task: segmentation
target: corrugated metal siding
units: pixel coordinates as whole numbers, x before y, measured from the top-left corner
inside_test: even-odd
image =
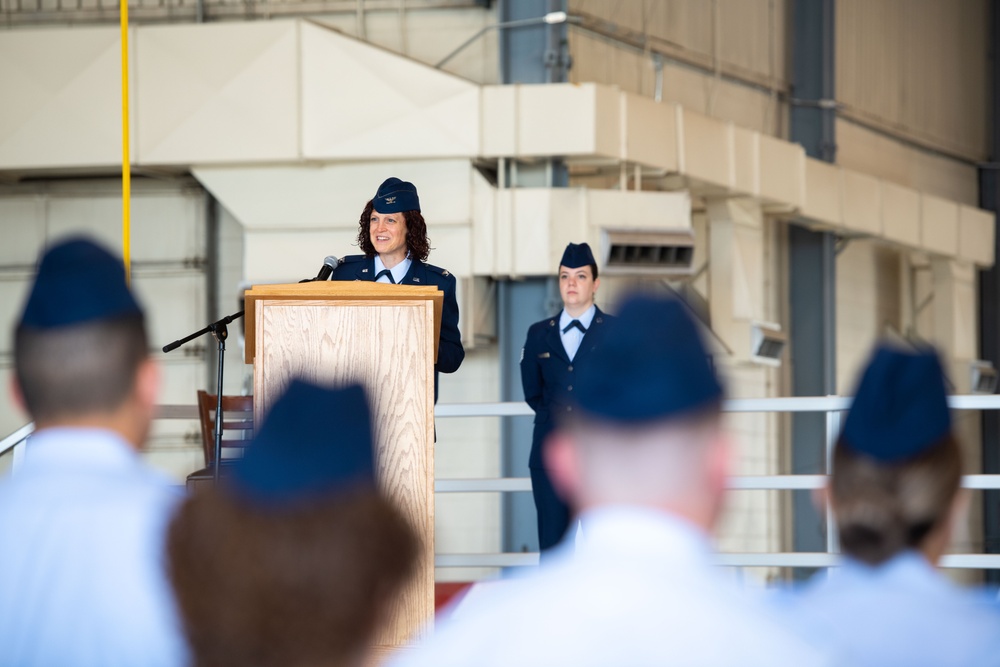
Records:
[[[985,159],[987,147],[988,45],[989,6],[987,0],[838,0],[836,22],[836,97],[844,106],[842,114],[887,130],[903,134],[946,151],[976,160]]]
[[[645,35],[653,43],[679,55],[684,55],[705,67],[714,68],[737,75],[754,75],[761,80],[776,79],[783,84],[787,81],[785,61],[786,4],[784,0],[624,0],[613,2],[603,0],[569,0],[569,13],[588,15],[609,22],[622,29]],[[589,59],[574,42],[573,47],[575,76],[582,81],[596,80],[590,71],[591,64],[602,65],[597,59]],[[570,38],[573,43],[575,30],[571,30]]]

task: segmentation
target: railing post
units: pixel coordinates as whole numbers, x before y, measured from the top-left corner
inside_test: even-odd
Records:
[[[11,474],[16,474],[19,468],[23,463],[25,456],[27,439],[23,439],[14,446],[12,454],[12,459]]]
[[[825,413],[826,435],[826,473],[828,481],[832,470],[834,448],[840,433],[841,428],[842,412],[831,408]],[[836,522],[828,495],[824,503],[826,520],[827,553],[839,553],[839,541]]]

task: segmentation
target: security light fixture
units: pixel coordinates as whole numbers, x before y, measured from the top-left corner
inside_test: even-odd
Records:
[[[998,372],[991,362],[986,360],[977,360],[970,363],[971,382],[970,387],[971,393],[976,394],[995,394],[998,382]]]
[[[751,357],[755,362],[766,365],[777,366],[781,365],[781,356],[787,343],[787,334],[783,332],[779,324],[763,322],[753,322],[751,328]]]
[[[554,11],[539,17],[529,18],[497,23],[485,26],[478,31],[440,60],[434,67],[439,69],[445,64],[484,34],[490,30],[497,29],[509,29],[542,24],[555,25],[566,23],[579,23],[579,17],[572,17],[564,11]]]

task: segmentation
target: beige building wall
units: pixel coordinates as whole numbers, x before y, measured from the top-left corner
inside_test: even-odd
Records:
[[[973,160],[985,160],[988,143],[989,49],[989,3],[985,0],[838,0],[836,19],[836,97],[841,106],[840,113],[960,157]]]
[[[784,2],[773,0],[725,0],[707,3],[696,0],[627,0],[612,3],[599,0],[569,0],[569,13],[584,16],[583,26],[569,27],[569,47],[574,60],[569,75],[571,82],[593,82],[617,85],[623,90],[655,97],[659,88],[661,100],[681,103],[684,107],[777,137],[787,135],[787,107],[780,98],[787,89],[784,37],[788,18]],[[642,44],[665,54],[658,87],[657,60]]]

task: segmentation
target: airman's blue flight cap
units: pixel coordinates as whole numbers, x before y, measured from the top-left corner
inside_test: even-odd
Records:
[[[578,410],[597,420],[625,424],[637,424],[697,413],[722,401],[723,388],[715,373],[702,337],[686,306],[676,298],[639,293],[623,303],[618,317],[607,319],[587,364],[581,364],[574,393]]]
[[[420,205],[416,187],[412,184],[391,176],[380,185],[376,194],[372,201],[374,209],[381,214],[396,213],[413,210],[420,211]]]
[[[862,376],[843,428],[842,439],[851,449],[870,456],[881,462],[898,462],[917,455],[928,449],[951,432],[951,419],[942,367],[937,353],[932,349],[905,351],[881,344],[874,352]]]
[[[589,244],[585,243],[576,244],[569,242],[561,258],[560,265],[571,269],[577,268],[585,266],[597,265]]]
[[[375,488],[373,445],[370,413],[365,391],[359,384],[330,389],[302,380],[294,380],[273,405],[243,458],[234,464],[232,483],[239,495],[263,505],[275,506],[326,498],[352,489]]]
[[[40,330],[47,330],[134,315],[143,316],[143,311],[128,286],[122,260],[94,241],[85,237],[70,237],[51,246],[43,253],[32,287],[19,320],[19,327]]]

